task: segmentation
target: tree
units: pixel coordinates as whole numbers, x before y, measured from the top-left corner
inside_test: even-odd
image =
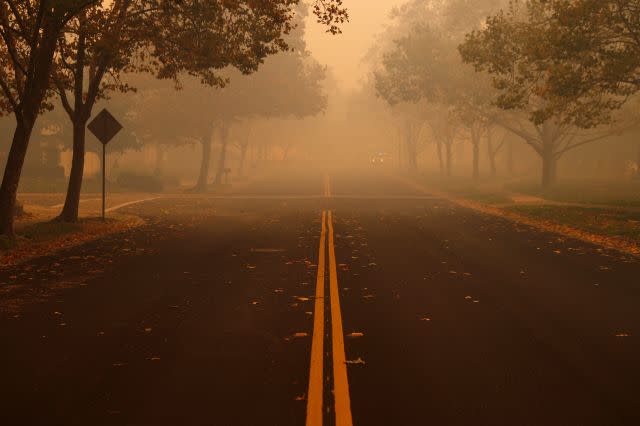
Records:
[[[545,2],[536,2],[548,10],[553,24],[554,37],[545,38],[544,55],[553,61],[555,66],[548,85],[548,90],[558,96],[562,96],[570,100],[572,107],[564,112],[565,120],[582,127],[592,127],[613,122],[615,111],[627,103],[630,98],[640,90],[640,0],[578,0],[570,2],[554,0]],[[546,107],[546,114],[554,114],[552,104]],[[636,151],[640,159],[640,142]]]
[[[49,93],[49,78],[56,49],[56,44],[66,24],[96,0],[29,0],[23,1],[7,0],[0,3],[0,35],[2,39],[0,46],[0,87],[2,95],[0,99],[0,109],[5,113],[12,113],[15,117],[16,125],[0,189],[0,234],[13,239],[13,216],[18,185],[31,134],[38,115],[49,106],[45,101]]]
[[[154,169],[155,176],[162,176],[166,150],[171,147],[195,143],[195,134],[189,134],[190,125],[193,124],[185,110],[188,102],[198,102],[199,98],[190,98],[191,92],[187,90],[176,91],[174,84],[169,81],[159,80],[149,74],[137,74],[133,76],[125,75],[123,79],[133,84],[137,88],[136,93],[126,98],[126,102],[129,107],[125,128],[129,128],[140,145],[152,145],[156,151],[156,163]],[[210,88],[203,87],[203,91],[209,92]],[[125,103],[124,98],[118,103]],[[126,96],[116,96],[119,98],[123,98]]]
[[[594,127],[599,120],[594,109],[575,103],[573,97],[549,89],[558,72],[558,65],[548,53],[546,47],[553,44],[558,35],[551,11],[542,1],[529,1],[523,6],[514,2],[509,9],[501,11],[488,19],[485,28],[469,33],[459,48],[463,60],[475,66],[476,71],[490,73],[494,87],[498,92],[495,102],[501,109],[528,114],[529,126],[519,121],[517,114],[511,114],[511,119],[501,119],[498,123],[521,137],[542,158],[542,186],[547,189],[556,179],[557,162],[565,153],[585,144],[599,140],[634,124],[634,119],[621,124],[617,128],[586,132],[578,129]]]
[[[436,138],[440,160],[442,143],[447,147],[447,175],[451,174],[451,146],[457,125],[451,121],[456,120],[468,131],[473,153],[473,177],[479,178],[479,155],[481,138],[486,134],[489,118],[494,112],[490,106],[491,94],[490,84],[477,76],[472,69],[461,62],[456,47],[468,27],[461,27],[461,22],[472,27],[479,27],[484,12],[495,6],[495,1],[481,2],[481,8],[470,8],[466,1],[415,0],[404,7],[412,14],[400,14],[408,21],[409,31],[397,38],[382,57],[381,66],[376,74],[377,92],[390,103],[426,101],[446,113],[432,113],[424,118],[439,130],[432,132]],[[422,22],[414,23],[415,15],[424,16]],[[407,152],[415,151],[408,146]]]
[[[236,127],[235,138],[235,144],[237,148],[240,152],[240,157],[238,165],[238,177],[244,177],[245,175],[246,159],[251,137],[252,125],[251,120],[245,120],[241,125]]]
[[[529,0],[521,4],[521,13],[527,16],[526,28],[536,34],[546,31],[546,36],[536,41],[538,46],[521,52],[531,60],[536,59],[550,65],[545,83],[545,103],[540,105],[534,112],[540,120],[561,114],[564,122],[584,128],[610,123],[613,118],[612,113],[623,106],[633,94],[640,90],[640,0],[577,0],[569,2],[558,0]],[[564,101],[558,104],[550,101],[560,96]]]
[[[183,110],[199,112],[188,117],[182,112],[177,112],[178,116],[190,123],[190,126],[181,125],[186,137],[195,137],[187,134],[196,131],[201,134],[198,138],[202,144],[202,159],[199,177],[194,191],[204,191],[207,185],[210,165],[212,136],[217,127],[220,145],[220,151],[214,177],[214,183],[218,184],[222,182],[230,140],[229,135],[238,124],[257,118],[283,118],[292,116],[298,118],[314,115],[324,110],[327,100],[322,87],[325,71],[308,53],[304,40],[304,9],[298,8],[295,20],[296,28],[285,39],[287,45],[294,48],[268,57],[257,72],[246,75],[236,69],[228,68],[223,73],[225,80],[229,82],[222,87],[203,91],[194,79],[185,80],[183,91],[188,93],[182,101],[188,100]]]
[[[311,57],[304,44],[302,32],[297,38],[300,47],[294,51],[279,54],[268,59],[260,71],[250,76],[240,76],[232,80],[231,85],[219,92],[218,99],[226,107],[217,113],[221,120],[237,127],[237,123],[258,118],[285,119],[290,117],[300,119],[316,115],[324,111],[327,105],[327,97],[322,86],[326,70]],[[223,160],[218,166],[215,182],[219,184],[225,164]],[[250,141],[248,133],[241,156],[245,155]],[[221,152],[225,154],[227,145],[223,143]]]
[[[62,104],[72,124],[73,131],[72,162],[67,192],[64,205],[59,217],[61,221],[73,222],[77,221],[81,187],[84,170],[86,125],[91,115],[96,101],[107,96],[109,91],[116,90],[126,91],[130,88],[119,80],[119,73],[131,65],[131,55],[143,39],[134,32],[143,25],[145,14],[135,8],[149,6],[129,0],[113,1],[110,6],[95,5],[85,10],[69,22],[59,40],[59,54],[54,61],[52,79]],[[111,76],[110,82],[104,81],[107,74]]]

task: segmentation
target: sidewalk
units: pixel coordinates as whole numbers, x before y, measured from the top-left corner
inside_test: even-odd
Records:
[[[610,204],[586,203],[581,203],[567,202],[551,200],[526,194],[512,193],[507,196],[512,199],[514,203],[501,203],[494,205],[497,207],[508,207],[516,205],[541,206],[546,205],[555,206],[588,208],[610,210],[633,213],[640,213],[640,207],[614,205]]]

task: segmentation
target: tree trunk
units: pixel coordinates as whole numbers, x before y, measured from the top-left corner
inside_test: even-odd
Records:
[[[80,197],[84,171],[85,151],[86,122],[83,120],[77,120],[73,125],[73,138],[72,161],[69,180],[67,190],[64,206],[57,219],[66,222],[77,222],[78,220]]]
[[[492,132],[490,128],[487,132],[487,146],[489,159],[490,171],[491,178],[495,178],[497,174],[496,159],[496,151],[494,150],[493,143]]]
[[[19,113],[15,112],[17,123],[7,161],[0,190],[0,234],[12,239],[15,237],[13,226],[17,191],[26,154],[32,131],[48,87],[56,45],[61,28],[60,22],[53,19],[47,12],[40,33],[40,43],[30,53],[29,68],[26,73],[27,77],[22,88],[22,93],[20,101],[21,110]]]
[[[227,126],[223,124],[220,130],[221,147],[218,161],[218,165],[214,183],[218,185],[222,183],[222,178],[224,174],[228,141],[228,130]]]
[[[473,145],[473,178],[474,180],[478,180],[480,176],[479,167],[479,144],[477,140]]]
[[[512,177],[514,174],[514,157],[513,146],[513,142],[512,140],[508,140],[507,144],[507,154],[506,159],[507,163],[506,165],[507,171]]]
[[[446,146],[446,173],[447,177],[451,177],[452,175],[452,158],[453,154],[452,149],[452,143],[449,142],[445,144]]]
[[[479,165],[481,134],[478,124],[473,124],[470,129],[472,149],[472,178],[477,181],[480,175]]]
[[[201,166],[199,176],[196,185],[193,190],[197,192],[202,192],[206,189],[208,180],[209,170],[211,159],[211,149],[212,143],[211,139],[212,133],[212,128],[210,127],[205,133],[201,140],[202,148]]]
[[[10,238],[14,238],[14,232],[13,225],[17,191],[22,170],[31,134],[35,120],[18,120],[16,128],[14,132],[12,143],[8,156],[2,183],[0,187],[0,233]]]
[[[165,151],[163,145],[158,142],[155,147],[155,162],[154,175],[158,177],[162,176],[163,172],[164,164],[164,159]]]
[[[258,145],[256,159],[257,163],[261,163],[264,162],[265,158],[264,147],[263,142]]]
[[[557,160],[555,154],[552,149],[545,146],[545,148],[542,154],[542,189],[548,189],[554,184],[556,180]]]
[[[637,165],[636,174],[637,177],[640,177],[640,140],[638,143],[637,157],[636,164]]]
[[[443,157],[442,148],[442,142],[438,139],[436,142],[439,165],[440,175],[444,175],[445,173],[444,161]]]
[[[406,139],[406,146],[408,166],[410,173],[417,173],[418,168],[417,159],[417,145],[415,140],[410,136]]]
[[[241,178],[242,177],[244,176],[244,172],[246,159],[247,150],[249,145],[248,143],[242,143],[240,147],[240,157],[238,174]]]
[[[472,154],[472,158],[473,168],[472,175],[473,179],[477,181],[480,177],[479,166],[480,142],[480,135],[478,130],[473,128],[471,132]]]

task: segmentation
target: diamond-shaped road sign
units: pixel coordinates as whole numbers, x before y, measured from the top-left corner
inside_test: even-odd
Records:
[[[87,127],[98,139],[101,143],[105,145],[122,129],[122,125],[104,108],[89,124]]]

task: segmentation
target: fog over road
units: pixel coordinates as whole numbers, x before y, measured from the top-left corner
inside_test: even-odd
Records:
[[[165,197],[121,208],[146,219],[146,226],[0,271],[0,282],[7,284],[0,297],[0,424],[5,425],[401,425],[640,425],[640,370],[636,364],[640,356],[640,264],[636,258],[469,210],[420,192],[381,172],[355,176],[309,173],[293,180],[269,175],[231,197]]]

